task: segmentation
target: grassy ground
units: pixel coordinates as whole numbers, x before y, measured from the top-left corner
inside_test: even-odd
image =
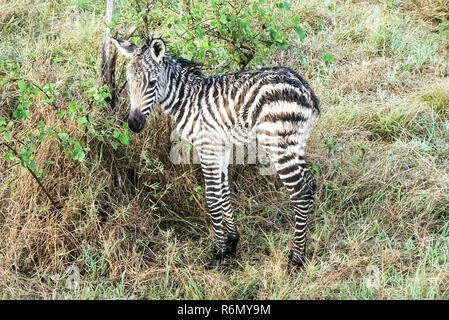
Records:
[[[313,27],[305,42],[293,41],[287,51],[273,54],[271,63],[289,66],[297,70],[309,80],[321,101],[323,111],[308,145],[308,158],[314,169],[319,185],[315,211],[311,217],[307,254],[310,263],[300,272],[289,272],[286,264],[293,227],[293,215],[288,198],[277,178],[258,175],[258,170],[252,166],[234,166],[231,170],[233,195],[232,202],[241,236],[238,258],[213,271],[205,270],[212,238],[203,201],[194,188],[203,184],[199,168],[193,165],[173,165],[169,160],[171,122],[162,114],[155,114],[143,134],[132,136],[130,145],[115,149],[100,143],[93,143],[84,163],[69,160],[56,142],[48,139],[37,148],[35,158],[38,168],[43,168],[51,160],[44,186],[64,204],[60,209],[51,208],[47,199],[27,170],[0,159],[0,297],[16,299],[115,298],[142,299],[448,299],[449,295],[449,26],[449,4],[447,0],[381,1],[304,0],[292,1],[292,8]],[[67,108],[71,96],[89,106],[88,89],[96,75],[98,54],[104,27],[102,21],[104,7],[80,0],[42,1],[14,0],[0,3],[0,59],[19,62],[21,75],[38,83],[54,83],[60,95],[60,108]],[[37,99],[31,110],[31,118],[23,123],[21,130],[34,130],[39,119],[83,138],[78,126],[57,116],[45,99]],[[2,82],[0,115],[10,116],[17,105],[17,84],[13,81]],[[80,271],[80,287],[73,289],[65,283],[74,273],[67,269],[74,264]],[[125,94],[114,117],[125,119],[128,100]],[[91,109],[97,123],[111,114],[108,109]],[[327,63],[322,60],[323,48],[335,55],[335,62]]]

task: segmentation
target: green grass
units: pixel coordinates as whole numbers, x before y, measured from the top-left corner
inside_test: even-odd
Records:
[[[68,159],[58,144],[47,140],[36,149],[35,160],[39,169],[49,160],[45,185],[54,196],[62,200],[62,209],[50,208],[48,201],[26,169],[0,158],[0,299],[392,299],[449,299],[449,119],[449,48],[443,0],[369,2],[308,0],[292,2],[292,10],[311,25],[304,43],[293,37],[288,50],[274,53],[267,64],[288,65],[307,77],[321,101],[322,112],[308,144],[308,160],[313,166],[319,185],[314,213],[310,217],[307,252],[309,263],[301,272],[288,270],[287,259],[293,233],[293,212],[287,194],[276,177],[260,176],[254,166],[233,166],[230,171],[234,212],[241,237],[237,259],[227,261],[217,270],[206,270],[213,239],[199,186],[203,185],[199,167],[194,165],[173,165],[169,159],[171,122],[163,115],[156,111],[142,135],[132,135],[130,144],[115,150],[109,145],[90,140],[91,149],[82,163]],[[59,94],[58,107],[66,110],[72,98],[87,107],[96,123],[103,123],[112,116],[119,123],[127,115],[128,99],[125,89],[114,114],[109,109],[95,107],[90,89],[99,85],[97,61],[104,29],[104,5],[102,1],[67,0],[58,2],[17,0],[0,5],[0,59],[19,63],[19,73],[25,78],[40,84],[52,82]],[[36,130],[38,121],[44,119],[52,125],[81,139],[88,137],[74,122],[58,118],[42,96],[36,96],[30,111],[32,118],[23,122],[22,132]],[[17,82],[7,74],[0,73],[2,116],[10,117],[18,104]],[[80,289],[66,287],[69,266],[76,266],[80,273]],[[375,286],[369,284],[369,270],[378,270]],[[325,52],[333,53],[334,61],[322,61]]]

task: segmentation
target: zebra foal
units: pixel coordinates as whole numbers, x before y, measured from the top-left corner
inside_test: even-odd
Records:
[[[278,67],[213,76],[205,76],[191,61],[166,55],[166,47],[162,39],[156,38],[147,41],[145,46],[139,47],[125,40],[111,39],[119,51],[131,60],[127,68],[127,78],[129,87],[131,104],[128,120],[129,128],[137,133],[143,130],[147,117],[156,105],[160,105],[167,114],[171,115],[181,136],[191,142],[198,152],[205,183],[205,197],[209,213],[211,217],[215,236],[215,249],[209,268],[216,267],[225,256],[235,256],[239,236],[232,213],[228,180],[228,167],[233,144],[246,143],[251,135],[256,135],[259,145],[264,149],[290,195],[295,214],[295,231],[293,245],[289,260],[293,266],[302,266],[305,261],[305,232],[307,224],[307,218],[313,206],[316,183],[306,164],[304,157],[305,146],[319,112],[319,102],[309,84],[294,71],[288,68]],[[228,236],[225,241],[225,230]]]

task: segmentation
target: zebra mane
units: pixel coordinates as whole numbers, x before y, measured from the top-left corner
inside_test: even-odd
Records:
[[[200,76],[204,76],[202,68],[204,66],[200,63],[199,63],[186,59],[182,57],[176,56],[170,54],[166,54],[165,60],[169,62],[171,65],[175,65],[175,64],[179,65],[182,69],[189,73]],[[163,41],[165,46],[168,43],[161,38],[159,37],[146,37],[146,41],[144,46],[142,48],[142,52],[145,52],[148,48],[149,47],[151,42],[156,39]]]
[[[172,64],[176,64],[178,65],[184,70],[188,73],[195,74],[193,75],[203,76],[202,64],[181,57],[171,56],[172,55],[168,56],[169,60]]]

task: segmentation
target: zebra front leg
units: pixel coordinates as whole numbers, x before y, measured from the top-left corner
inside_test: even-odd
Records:
[[[231,155],[232,147],[227,146],[224,151],[224,155],[222,159],[221,168],[222,175],[221,178],[222,209],[223,219],[224,217],[225,226],[228,236],[227,235],[226,250],[226,256],[235,257],[236,253],[237,245],[239,241],[239,234],[235,225],[230,200],[230,193],[228,177],[228,169]]]
[[[236,253],[237,245],[239,241],[239,234],[235,225],[230,202],[230,193],[228,180],[227,169],[222,172],[222,209],[223,215],[225,222],[226,230],[228,234],[226,245],[226,256],[235,257]]]
[[[224,234],[222,216],[222,205],[221,182],[221,171],[217,161],[212,160],[210,161],[202,161],[201,164],[205,182],[205,198],[207,205],[209,214],[211,218],[215,237],[215,242],[212,260],[211,261],[208,266],[209,269],[216,268],[220,263],[226,254],[226,246],[224,240]]]

